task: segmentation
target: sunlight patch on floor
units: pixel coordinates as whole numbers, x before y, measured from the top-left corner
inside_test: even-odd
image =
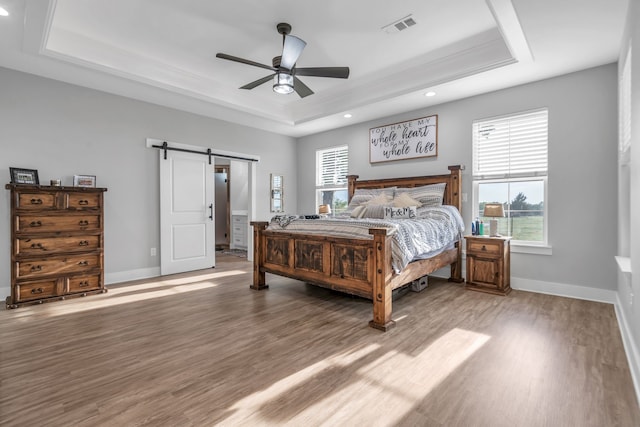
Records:
[[[309,420],[325,419],[324,425],[395,425],[472,355],[490,340],[489,336],[471,331],[455,328],[442,336],[416,355],[394,350],[386,351],[374,360],[363,365],[364,360],[380,349],[380,345],[370,345],[358,350],[341,354],[328,358],[277,382],[265,390],[253,394],[238,402],[230,410],[236,411],[221,424],[226,425],[307,425]],[[331,393],[318,394],[313,391],[323,370],[335,370],[327,379],[334,383]],[[277,400],[282,403],[277,411],[266,412],[270,402]],[[299,397],[301,393],[307,398],[303,402]],[[287,418],[282,414],[293,414]]]
[[[33,317],[52,317],[76,313],[159,298],[216,287],[220,284],[215,281],[221,278],[247,273],[240,270],[233,270],[174,279],[158,280],[153,282],[135,285],[117,285],[113,287],[108,287],[108,293],[70,299],[64,302],[58,302],[40,306],[25,307],[18,310],[15,317],[20,317],[25,319]]]
[[[348,351],[328,358],[312,365],[275,383],[269,387],[261,391],[254,393],[239,401],[229,409],[234,412],[231,416],[224,420],[220,425],[227,425],[231,426],[242,425],[251,425],[255,423],[263,425],[270,425],[263,419],[257,420],[251,417],[259,415],[261,406],[268,404],[271,400],[287,393],[290,389],[303,386],[305,382],[310,380],[327,369],[337,366],[347,366],[362,358],[378,349],[380,345],[372,344],[362,348]],[[273,425],[279,425],[279,422],[274,422]]]

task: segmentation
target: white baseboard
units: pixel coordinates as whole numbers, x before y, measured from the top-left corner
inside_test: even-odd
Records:
[[[552,295],[568,297],[578,299],[615,304],[617,300],[617,292],[613,290],[608,290],[575,285],[541,281],[530,279],[511,277],[511,287],[514,289]]]
[[[153,267],[149,268],[139,269],[119,272],[105,273],[105,283],[106,285],[142,279],[157,277],[161,275],[160,271],[160,267]]]
[[[615,309],[616,315],[621,333],[623,343],[631,373],[632,379],[636,393],[636,397],[640,406],[640,352],[636,344],[623,309],[622,308],[622,303],[619,298],[619,294],[617,294]]]

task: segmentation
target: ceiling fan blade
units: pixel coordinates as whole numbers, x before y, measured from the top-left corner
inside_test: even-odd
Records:
[[[273,79],[274,74],[272,74],[264,77],[253,82],[247,84],[239,88],[242,89],[249,89],[249,90],[254,88],[269,81]]]
[[[292,70],[306,45],[306,42],[299,38],[295,36],[285,35],[284,43],[281,61],[280,66],[288,70]]]
[[[348,78],[350,72],[349,67],[312,67],[308,68],[295,68],[295,75],[306,76],[324,77],[337,78]]]
[[[276,69],[271,66],[270,66],[252,61],[226,54],[222,53],[217,53],[216,56],[218,58],[224,59],[245,64],[254,66],[266,69],[273,71],[277,71],[277,69]]]
[[[302,98],[313,94],[314,93],[312,90],[296,77],[294,75],[294,89],[298,95]]]

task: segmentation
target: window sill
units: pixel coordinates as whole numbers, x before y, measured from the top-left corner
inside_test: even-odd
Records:
[[[618,265],[620,271],[625,274],[631,275],[632,272],[631,267],[631,261],[630,257],[615,256],[616,261]]]
[[[552,246],[532,245],[521,244],[511,243],[511,252],[514,253],[532,254],[539,255],[548,255],[548,256],[552,255]]]

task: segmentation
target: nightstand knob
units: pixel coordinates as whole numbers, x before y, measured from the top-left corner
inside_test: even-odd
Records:
[[[485,245],[483,245],[481,250],[484,251],[486,251],[487,250]]]

